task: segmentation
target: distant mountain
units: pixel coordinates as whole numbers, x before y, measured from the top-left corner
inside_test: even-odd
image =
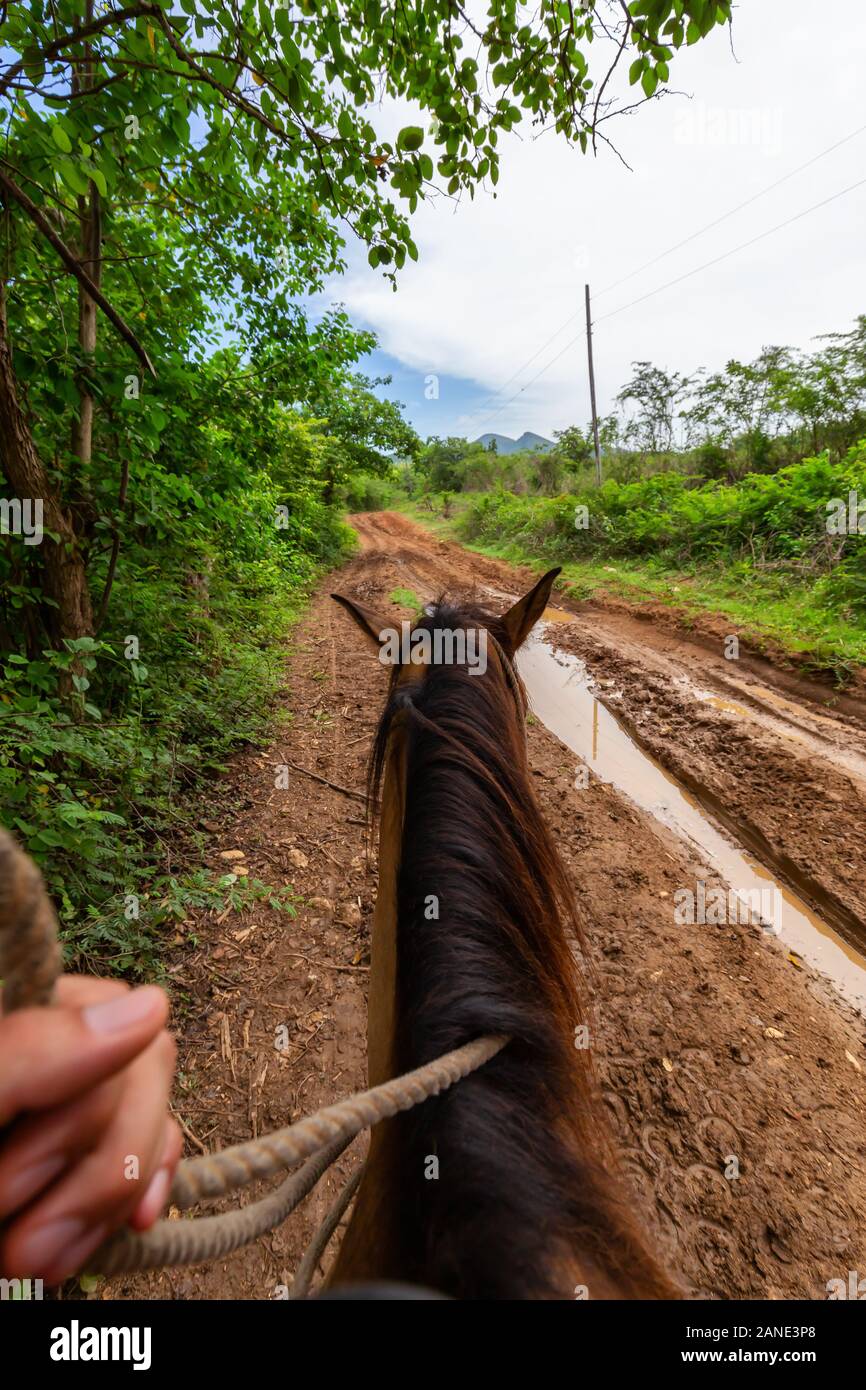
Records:
[[[487,447],[494,441],[498,453],[504,455],[530,450],[537,452],[545,452],[553,447],[553,442],[531,431],[525,431],[517,440],[495,433],[487,433],[480,436],[475,442],[480,443]]]

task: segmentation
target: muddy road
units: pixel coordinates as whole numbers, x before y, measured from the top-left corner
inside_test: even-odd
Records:
[[[827,1282],[866,1268],[866,962],[866,704],[741,647],[738,660],[725,657],[727,630],[714,619],[690,631],[666,611],[614,603],[572,604],[562,591],[520,665],[534,709],[528,728],[530,760],[542,809],[573,877],[597,976],[594,1045],[598,1073],[636,1200],[688,1296],[699,1298],[827,1298]],[[389,597],[402,589],[425,601],[447,591],[502,605],[528,585],[530,574],[436,539],[401,515],[378,512],[354,518],[362,550],[323,586],[295,637],[288,665],[281,733],[272,747],[240,754],[203,815],[213,842],[210,862],[278,887],[291,882],[300,899],[295,919],[263,906],[219,921],[203,913],[183,925],[168,955],[181,1013],[179,1079],[174,1103],[193,1154],[262,1133],[362,1087],[365,1081],[365,994],[376,863],[366,857],[361,796],[369,740],[384,694],[385,670],[327,593],[337,587],[399,619],[411,614]],[[304,1246],[363,1149],[358,1142],[284,1227],[245,1251],[200,1268],[108,1281],[96,1297],[271,1298],[285,1290]],[[289,790],[275,787],[274,767],[289,767]],[[275,1050],[278,1028],[289,1043]]]

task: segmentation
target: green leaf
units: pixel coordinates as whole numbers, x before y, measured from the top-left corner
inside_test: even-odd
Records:
[[[77,195],[86,196],[89,191],[89,182],[78,164],[69,159],[63,159],[59,160],[58,167],[61,178],[68,188]]]
[[[644,72],[641,81],[642,88],[647,98],[652,97],[658,85],[658,77],[656,71],[652,68],[648,67]]]
[[[102,197],[106,197],[108,192],[106,179],[101,169],[91,164],[88,168],[89,175]]]
[[[51,125],[51,134],[55,144],[62,152],[67,154],[71,152],[72,148],[72,143],[68,135],[63,127],[58,121],[54,121]]]
[[[417,126],[415,127],[406,127],[401,130],[397,139],[397,149],[402,151],[411,152],[420,148],[423,142],[424,135],[423,128]]]

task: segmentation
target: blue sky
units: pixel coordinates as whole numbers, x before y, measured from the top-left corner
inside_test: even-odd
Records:
[[[546,436],[590,417],[582,307],[584,280],[594,287],[599,408],[607,413],[634,360],[646,359],[673,371],[719,370],[731,356],[749,360],[771,343],[807,348],[817,334],[847,330],[866,306],[866,187],[835,197],[866,174],[866,131],[763,196],[762,191],[864,124],[862,55],[866,49],[866,6],[859,0],[816,6],[813,0],[763,0],[735,8],[732,42],[723,30],[678,56],[671,69],[675,93],[608,128],[629,168],[608,150],[584,158],[551,132],[535,138],[528,128],[505,142],[496,200],[489,190],[457,204],[444,198],[421,207],[412,222],[421,258],[400,272],[397,293],[355,248],[349,248],[347,273],[329,284],[327,299],[343,303],[354,322],[377,333],[380,349],[362,369],[394,374],[393,396],[405,402],[409,418],[422,435],[497,432],[516,437],[528,428]],[[757,201],[617,288],[600,291],[756,194]],[[630,302],[788,220],[792,224],[638,305]],[[409,109],[385,100],[372,116],[386,138],[413,116]],[[424,379],[432,372],[439,376],[439,400],[424,399]],[[805,209],[825,199],[827,205],[800,219]]]
[[[427,384],[428,375],[379,349],[360,362],[360,368],[365,374],[373,376],[393,376],[393,384],[378,388],[379,395],[398,400],[406,406],[406,415],[423,438],[437,434],[444,437],[452,432],[452,422],[472,414],[490,394],[481,384],[466,377],[444,374],[438,375],[438,398],[427,398],[424,392],[434,390],[434,383]]]

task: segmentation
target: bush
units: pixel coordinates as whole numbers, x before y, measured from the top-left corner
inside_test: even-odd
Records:
[[[823,575],[822,590],[831,606],[862,609],[866,555],[866,533],[832,538],[827,532],[828,504],[834,499],[846,500],[852,490],[866,504],[866,444],[863,440],[841,463],[831,464],[827,455],[810,458],[772,474],[749,474],[740,482],[728,485],[665,471],[627,484],[608,479],[603,485],[555,498],[519,497],[502,491],[472,498],[459,520],[464,538],[490,543],[507,541],[552,559],[567,560],[652,556],[679,565],[745,557],[755,563],[787,563]]]
[[[398,494],[398,489],[392,480],[368,474],[358,474],[352,478],[343,490],[343,502],[349,512],[385,510],[392,506]]]
[[[63,650],[0,651],[0,804],[5,822],[41,867],[60,914],[65,940],[74,960],[136,971],[153,970],[167,901],[180,904],[188,880],[177,866],[195,854],[202,837],[190,815],[191,792],[217,775],[233,747],[263,734],[273,696],[283,681],[286,631],[320,568],[335,563],[354,542],[353,533],[308,485],[288,491],[265,472],[248,470],[234,483],[214,465],[194,482],[151,461],[146,480],[132,479],[129,525],[105,626],[98,636],[67,641]],[[230,885],[214,878],[210,889],[221,902]],[[105,575],[96,567],[94,589],[98,593]]]

